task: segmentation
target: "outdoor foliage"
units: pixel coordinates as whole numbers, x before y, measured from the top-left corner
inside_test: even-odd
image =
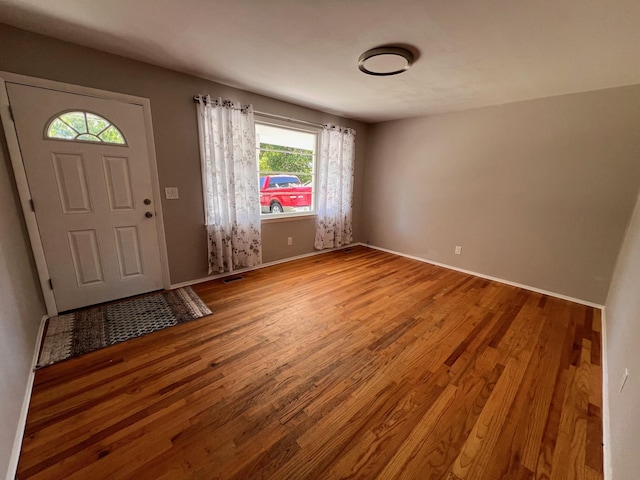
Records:
[[[259,167],[261,175],[284,173],[298,176],[303,184],[312,181],[312,166],[313,162],[312,151],[277,145],[265,144],[260,144]]]
[[[48,138],[53,138],[69,140],[78,140],[119,144],[126,144],[125,140],[119,130],[105,119],[97,115],[87,112],[75,111],[77,112],[68,112],[61,115],[50,124],[47,134]]]

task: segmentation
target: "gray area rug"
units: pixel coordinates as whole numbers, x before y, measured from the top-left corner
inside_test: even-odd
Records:
[[[40,368],[67,359],[85,354],[95,350],[211,314],[209,309],[190,287],[186,287],[152,294],[80,310],[74,312],[49,318],[47,331],[36,368]]]

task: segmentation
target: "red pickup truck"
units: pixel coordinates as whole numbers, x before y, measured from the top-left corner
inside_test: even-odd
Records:
[[[298,177],[293,175],[272,175],[260,177],[260,201],[262,213],[277,213],[299,211],[307,211],[311,209],[312,201],[312,187],[303,185]]]

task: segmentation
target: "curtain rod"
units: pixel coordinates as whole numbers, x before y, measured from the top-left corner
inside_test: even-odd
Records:
[[[304,124],[321,128],[325,126],[322,124],[294,118],[273,114],[268,113],[254,110],[254,114],[260,115],[268,118],[281,120],[292,123]]]
[[[324,124],[317,123],[285,116],[254,110],[254,114],[269,118],[274,119],[280,120],[292,123],[303,124],[323,128]],[[202,98],[206,103],[205,97],[201,97],[200,95],[195,95],[193,98],[196,103]]]

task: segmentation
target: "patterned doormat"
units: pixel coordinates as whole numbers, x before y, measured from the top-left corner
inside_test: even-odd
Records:
[[[186,287],[133,298],[114,303],[97,306],[50,318],[47,331],[36,368],[40,368],[67,359],[88,353],[92,351],[211,314],[209,309],[190,287]]]

